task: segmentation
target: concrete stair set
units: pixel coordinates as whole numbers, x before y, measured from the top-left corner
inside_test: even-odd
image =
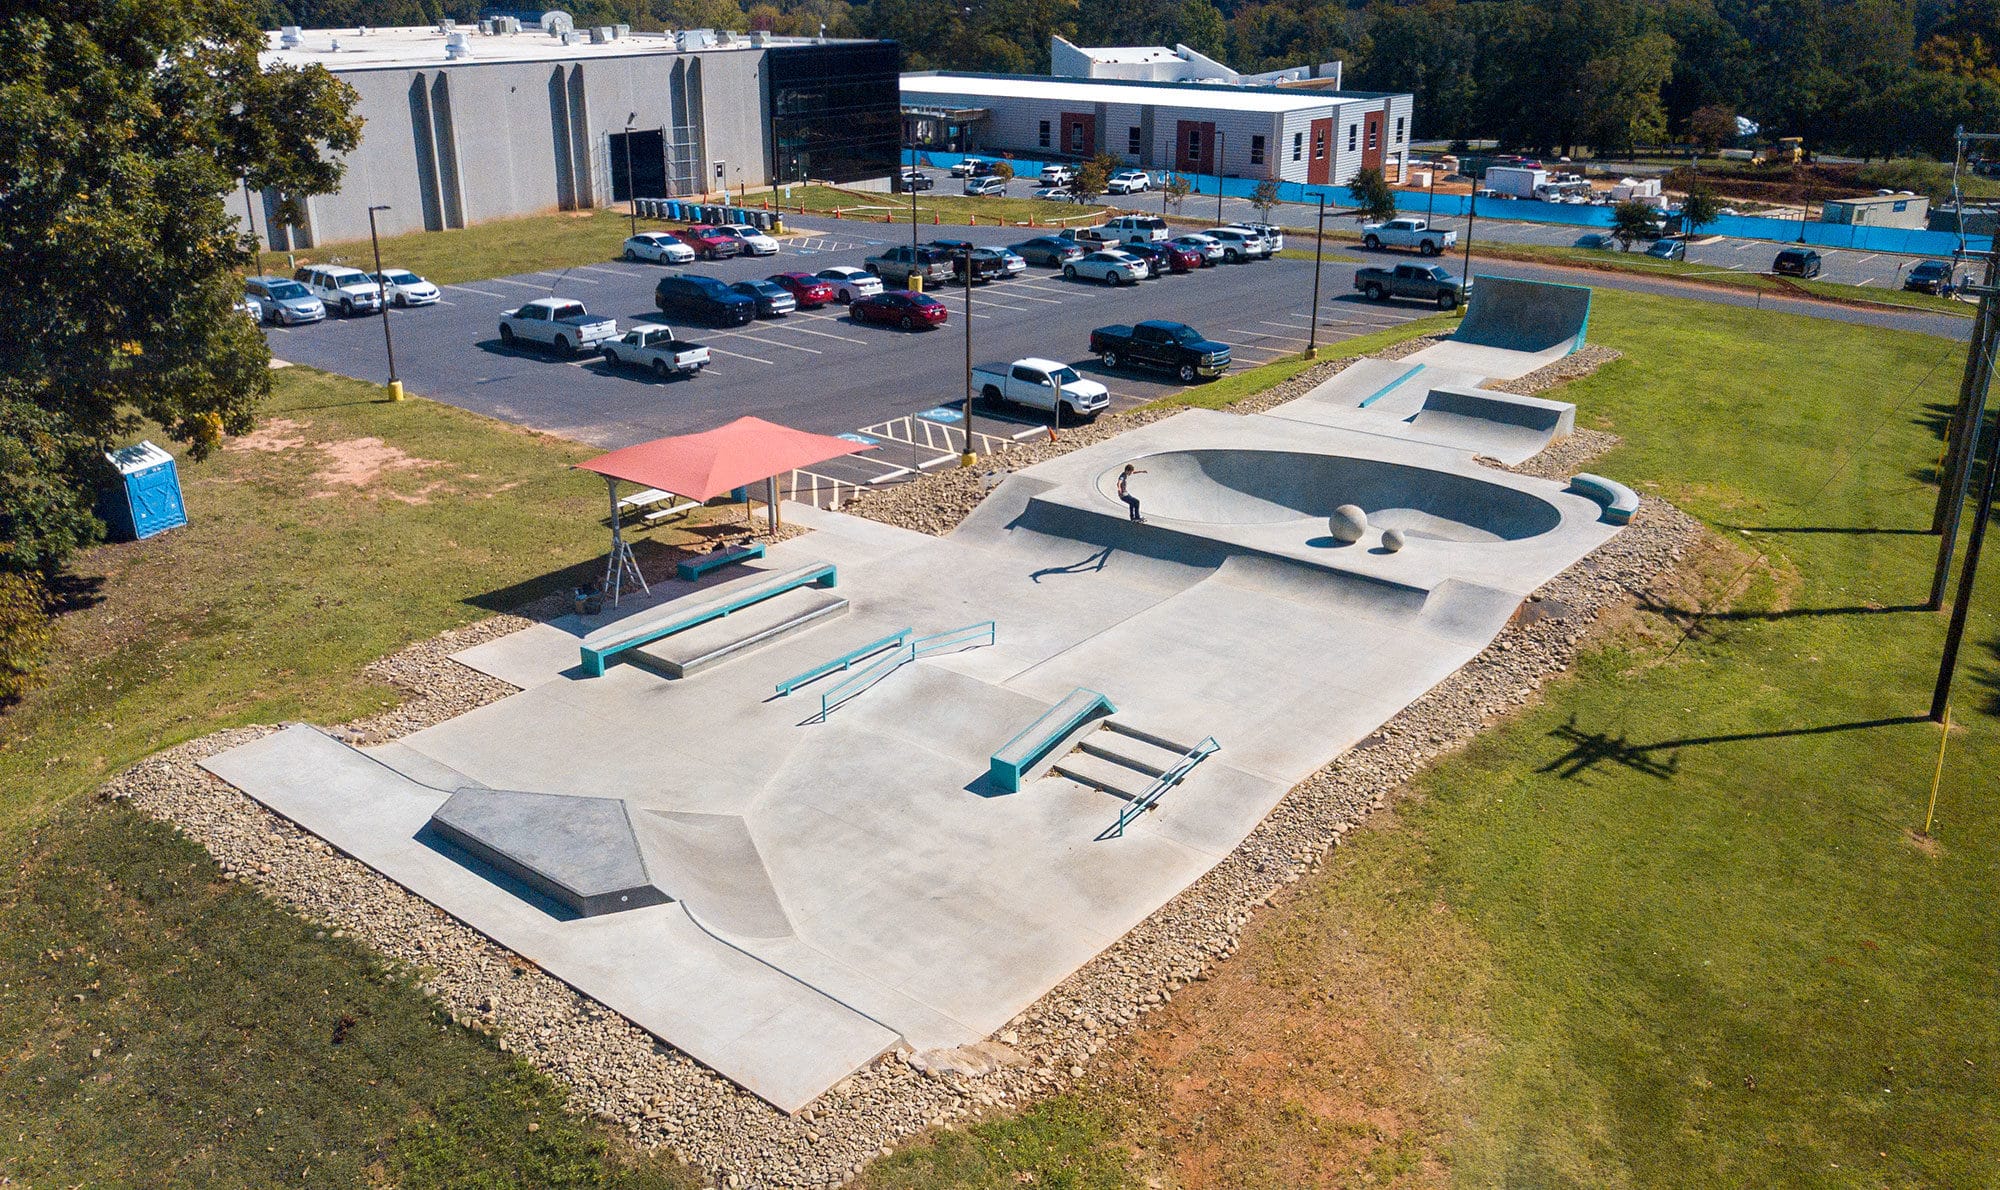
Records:
[[[1055,763],[1045,779],[1062,778],[1130,802],[1139,800],[1192,750],[1195,745],[1174,742],[1132,727],[1113,718],[1100,721],[1097,729],[1077,739],[1074,749]]]

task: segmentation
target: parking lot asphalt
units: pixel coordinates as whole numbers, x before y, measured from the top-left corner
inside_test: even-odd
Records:
[[[965,294],[962,286],[933,289],[951,315],[942,328],[909,332],[853,321],[839,304],[727,329],[672,323],[654,310],[652,286],[668,270],[703,272],[727,281],[861,263],[888,244],[907,243],[908,226],[829,222],[796,229],[777,256],[672,267],[616,261],[446,286],[438,306],[390,313],[399,376],[410,392],[486,415],[613,449],[664,435],[702,431],[749,413],[793,427],[865,440],[877,448],[795,478],[794,497],[824,506],[842,501],[852,486],[887,483],[955,462],[964,446]],[[1032,267],[1020,277],[976,286],[970,299],[974,364],[1038,356],[1067,361],[1111,390],[1114,410],[1131,407],[1184,388],[1170,376],[1103,370],[1086,351],[1093,327],[1156,318],[1182,321],[1232,346],[1237,368],[1256,366],[1304,351],[1311,327],[1312,264],[1282,259],[1209,268],[1113,289]],[[524,302],[544,295],[572,298],[620,323],[667,322],[712,350],[710,367],[694,378],[659,380],[637,369],[614,369],[594,355],[571,360],[498,342],[498,316]],[[274,357],[378,383],[388,377],[382,327],[373,316],[268,331]],[[1423,316],[1432,308],[1414,303],[1368,304],[1352,292],[1353,265],[1325,266],[1318,341],[1322,346]],[[981,455],[1048,430],[1049,415],[1017,409],[998,416],[975,407],[973,447]],[[961,237],[991,244],[1029,239],[1026,228],[923,226],[922,238]]]

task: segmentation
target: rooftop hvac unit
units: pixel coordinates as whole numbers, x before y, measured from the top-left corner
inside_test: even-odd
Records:
[[[720,45],[730,45],[734,43],[735,39],[733,31],[726,29],[715,30],[714,35],[716,43]]]
[[[544,13],[540,20],[540,27],[546,32],[559,37],[573,31],[574,26],[572,17],[566,12],[552,10]]]
[[[631,32],[631,28],[629,24],[618,24],[613,27],[614,33],[614,37],[621,40],[629,36]]]
[[[462,32],[449,32],[446,36],[445,52],[448,59],[458,59],[470,57],[471,53],[469,47],[467,34]]]
[[[768,31],[760,30],[754,30],[749,35],[750,44],[755,47],[764,47],[770,43],[770,35]]]
[[[599,26],[592,26],[589,32],[589,36],[591,44],[607,44],[611,39],[611,31],[609,27]]]
[[[294,25],[282,27],[280,40],[282,48],[297,48],[302,42],[302,32],[301,27]]]
[[[449,18],[442,18],[437,21],[436,27],[439,32],[447,35],[453,32],[455,25],[454,19]]]
[[[575,44],[575,34],[573,30],[568,29],[564,29],[559,32],[556,35],[563,46],[570,46]]]
[[[490,36],[494,34],[495,30],[495,20],[481,20],[478,25],[479,31],[482,35]]]

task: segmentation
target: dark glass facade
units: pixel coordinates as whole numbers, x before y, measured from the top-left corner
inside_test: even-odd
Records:
[[[768,52],[765,62],[776,182],[815,180],[846,182],[892,175],[900,160],[900,47],[894,42],[775,47]]]

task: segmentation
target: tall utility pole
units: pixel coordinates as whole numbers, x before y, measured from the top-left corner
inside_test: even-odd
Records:
[[[964,289],[965,305],[964,394],[962,412],[964,427],[964,445],[960,466],[969,467],[976,463],[977,457],[974,446],[972,359],[972,344],[973,248],[969,243],[963,251],[965,285]]]
[[[912,239],[912,263],[911,282],[906,282],[914,289],[921,290],[921,281],[918,274],[914,271],[917,261],[919,242],[916,178],[917,166],[917,148],[913,137],[910,146],[910,165],[904,184],[910,198],[910,223]]]
[[[1468,223],[1464,251],[1463,275],[1461,279],[1462,287],[1470,285],[1470,253],[1472,244],[1474,219],[1476,219],[1476,196],[1477,186],[1469,197],[1468,214]]]
[[[1320,304],[1321,268],[1324,225],[1326,214],[1326,195],[1323,190],[1319,195],[1318,223],[1315,241],[1315,263],[1312,304],[1310,311],[1309,343],[1307,355],[1316,359],[1316,334]]]
[[[379,315],[383,326],[388,367],[388,388],[393,401],[403,400],[403,387],[397,376],[390,325],[389,313],[390,305],[387,296],[381,261],[376,223],[376,212],[392,209],[387,205],[372,205],[367,208],[375,267],[375,277],[378,288]]]
[[[629,113],[623,136],[626,178],[630,208],[630,235],[637,236],[636,211],[637,186],[632,167],[631,140],[635,128],[636,112]]]

